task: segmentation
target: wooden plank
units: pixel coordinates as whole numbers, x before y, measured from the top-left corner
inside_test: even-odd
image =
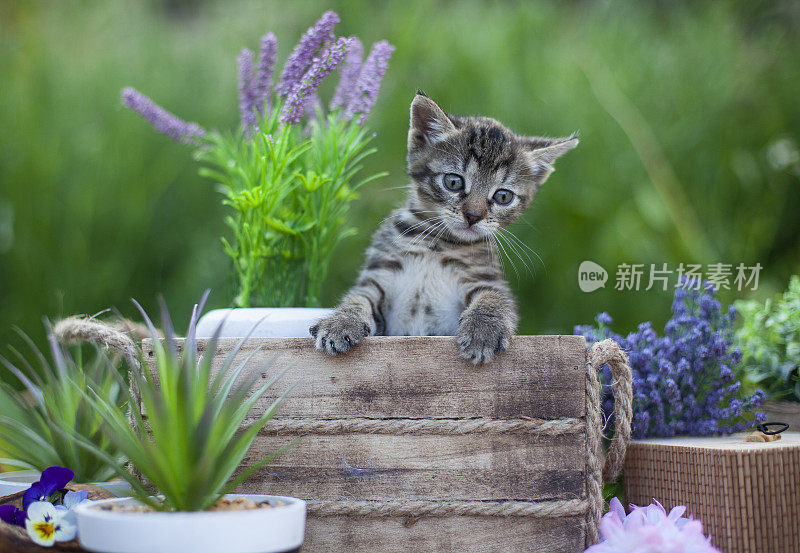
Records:
[[[367,518],[333,517],[311,518],[307,521],[306,540],[302,550],[311,553],[423,553],[427,552],[446,553],[484,553],[488,551],[496,551],[506,553],[581,553],[584,549],[584,519],[576,517],[552,519],[509,517],[505,518],[452,516],[440,518],[426,517],[416,519],[384,518]]]
[[[333,500],[352,498],[378,500],[402,498],[464,500],[514,499],[521,500],[572,499],[585,497],[585,433],[556,436],[533,436],[523,434],[483,436],[477,435],[434,435],[430,436],[350,434],[329,436],[307,435],[295,446],[269,465],[252,476],[237,490],[244,493],[264,493]],[[291,441],[288,436],[258,436],[243,466],[248,466]]]
[[[355,417],[391,418],[457,418],[468,417],[515,418],[521,416],[550,419],[585,416],[585,340],[579,336],[517,336],[512,339],[509,349],[490,364],[476,367],[459,357],[454,337],[369,337],[346,355],[332,357],[314,349],[311,338],[261,338],[248,340],[236,358],[240,361],[257,349],[249,367],[262,371],[262,378],[267,378],[281,367],[291,366],[280,383],[268,392],[255,409],[262,410],[292,383],[298,384],[281,407],[281,417],[332,418]],[[238,339],[221,339],[215,359],[217,366],[235,346]],[[152,346],[145,341],[145,352],[152,360]],[[200,349],[204,348],[207,341],[200,341]]]

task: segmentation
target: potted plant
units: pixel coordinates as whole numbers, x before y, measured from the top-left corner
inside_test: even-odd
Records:
[[[109,553],[152,553],[177,551],[247,553],[274,553],[299,550],[303,540],[305,520],[305,502],[295,498],[260,495],[228,494],[242,481],[282,452],[282,448],[235,475],[258,432],[267,424],[285,393],[249,423],[244,423],[254,405],[282,373],[278,372],[263,383],[258,383],[267,367],[251,367],[247,360],[235,367],[232,362],[246,338],[233,348],[215,377],[210,376],[220,328],[213,334],[201,356],[196,340],[196,321],[201,306],[195,306],[185,340],[179,348],[168,314],[163,308],[164,340],[160,340],[152,323],[138,304],[153,337],[153,371],[149,370],[140,350],[137,368],[131,371],[131,386],[125,394],[129,406],[142,405],[127,412],[95,391],[83,391],[83,399],[92,405],[103,422],[103,433],[129,461],[133,471],[90,441],[78,438],[79,443],[130,484],[133,496],[83,504],[76,508],[78,535],[82,548]]]
[[[762,388],[768,395],[764,408],[769,420],[786,422],[792,430],[800,430],[800,277],[793,275],[790,280],[787,290],[775,299],[767,299],[764,303],[740,300],[735,305],[741,316],[741,323],[736,332],[735,339],[743,354],[743,376],[746,384]]]
[[[274,88],[272,82],[277,43],[272,32],[262,38],[257,62],[252,52],[244,48],[238,59],[241,126],[236,133],[207,131],[196,124],[182,121],[131,87],[122,91],[123,103],[146,118],[156,129],[181,142],[196,146],[196,159],[203,165],[200,173],[214,180],[231,212],[226,219],[233,235],[222,239],[224,250],[232,261],[236,293],[231,304],[236,308],[274,308],[267,310],[221,310],[209,312],[198,324],[198,336],[208,336],[224,321],[222,336],[242,336],[257,320],[263,320],[253,336],[308,336],[309,324],[329,312],[320,308],[321,289],[336,245],[356,231],[346,223],[349,208],[362,186],[386,173],[359,178],[362,160],[377,150],[368,147],[373,135],[363,125],[374,104],[393,49],[385,40],[375,43],[365,61],[362,46],[356,37],[336,38],[332,30],[340,18],[329,10],[306,33],[290,55]],[[340,82],[326,111],[315,93],[321,82],[341,65]]]
[[[24,391],[18,390],[6,382],[0,382],[0,448],[8,458],[2,459],[3,464],[24,469],[0,474],[0,497],[24,490],[40,479],[41,472],[52,466],[69,467],[74,473],[73,481],[84,484],[93,483],[118,494],[125,494],[129,486],[121,481],[109,482],[115,473],[107,464],[77,445],[72,436],[79,436],[111,458],[120,459],[119,449],[100,432],[101,418],[84,396],[90,387],[105,398],[108,403],[121,407],[124,397],[118,374],[124,364],[123,355],[130,355],[133,342],[127,335],[107,327],[105,342],[69,351],[63,342],[77,341],[71,331],[100,324],[90,320],[74,318],[57,323],[55,331],[47,324],[47,331],[50,347],[50,360],[45,356],[25,333],[17,331],[30,350],[31,362],[16,348],[10,348],[13,361],[0,355],[0,361],[18,380]]]

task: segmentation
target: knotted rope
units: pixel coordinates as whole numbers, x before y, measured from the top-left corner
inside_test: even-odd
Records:
[[[593,345],[589,351],[587,363],[587,441],[587,475],[586,484],[589,501],[587,516],[586,546],[596,543],[599,539],[599,523],[604,511],[603,482],[614,480],[622,467],[631,431],[633,392],[632,391],[632,376],[627,357],[615,341],[607,339]],[[604,457],[602,439],[603,428],[601,406],[601,386],[596,372],[605,365],[609,365],[612,375],[611,387],[614,399],[614,409],[615,417],[614,434],[608,452]]]

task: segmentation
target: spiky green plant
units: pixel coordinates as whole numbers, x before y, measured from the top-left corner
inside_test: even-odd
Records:
[[[76,482],[100,482],[108,480],[114,473],[107,463],[78,445],[72,437],[77,436],[110,459],[121,461],[119,449],[100,429],[101,419],[85,396],[89,389],[105,398],[106,403],[121,410],[124,400],[122,391],[126,386],[119,373],[121,362],[116,355],[114,359],[100,346],[92,347],[92,358],[84,360],[84,350],[75,348],[74,355],[63,345],[58,343],[48,324],[51,360],[47,359],[24,332],[16,330],[31,350],[33,364],[16,348],[10,347],[15,363],[0,355],[0,361],[17,378],[23,389],[19,391],[7,382],[0,382],[0,439],[3,451],[11,458],[2,459],[4,464],[42,471],[51,466],[65,466],[74,471]]]
[[[252,354],[234,368],[233,361],[247,337],[243,338],[227,357],[216,375],[212,377],[212,363],[217,351],[219,328],[200,356],[194,327],[207,295],[193,310],[186,338],[180,347],[166,308],[162,304],[162,319],[165,337],[161,341],[153,324],[139,304],[135,302],[149,328],[153,343],[153,370],[149,369],[140,350],[140,366],[131,371],[131,385],[126,397],[132,408],[128,412],[94,391],[84,392],[84,399],[94,406],[102,421],[104,434],[115,444],[149,486],[145,484],[117,459],[87,440],[80,440],[81,444],[110,466],[118,476],[130,483],[133,497],[157,510],[190,511],[206,510],[255,471],[269,462],[284,449],[276,451],[233,478],[255,437],[273,415],[285,392],[251,423],[242,425],[255,404],[284,371],[277,371],[265,384],[255,387],[265,367],[249,368]]]

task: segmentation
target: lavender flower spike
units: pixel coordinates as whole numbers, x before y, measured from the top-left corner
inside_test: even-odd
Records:
[[[330,111],[343,106],[346,107],[351,103],[357,91],[356,87],[363,63],[363,44],[355,37],[351,37],[351,43],[343,65],[340,70],[340,80],[329,106]]]
[[[341,63],[349,47],[350,38],[339,38],[318,58],[291,92],[284,103],[280,117],[282,125],[298,123],[303,116],[308,98],[316,91],[323,79],[329,75],[335,67]]]
[[[132,88],[124,88],[121,93],[123,104],[130,109],[138,113],[152,124],[156,130],[179,142],[186,144],[195,144],[206,134],[205,130],[196,123],[185,122],[173,114],[160,107],[148,97]]]
[[[259,114],[263,115],[265,105],[267,110],[271,109],[269,95],[277,48],[277,39],[273,33],[269,33],[262,37],[255,78],[252,84],[252,92],[254,101]]]
[[[333,28],[340,21],[338,16],[333,10],[324,13],[314,26],[308,29],[285,63],[281,78],[276,88],[277,93],[283,97],[287,97],[299,83],[306,73],[320,47],[325,43],[334,40]]]
[[[252,131],[257,125],[256,108],[256,104],[253,91],[253,54],[248,48],[243,48],[237,60],[238,64],[238,76],[239,102],[241,123],[246,137],[249,137]]]
[[[356,114],[361,114],[358,124],[363,124],[376,102],[382,79],[386,72],[389,60],[394,50],[393,46],[384,40],[374,44],[360,73],[356,88],[356,94],[347,109],[348,117],[352,118]]]

